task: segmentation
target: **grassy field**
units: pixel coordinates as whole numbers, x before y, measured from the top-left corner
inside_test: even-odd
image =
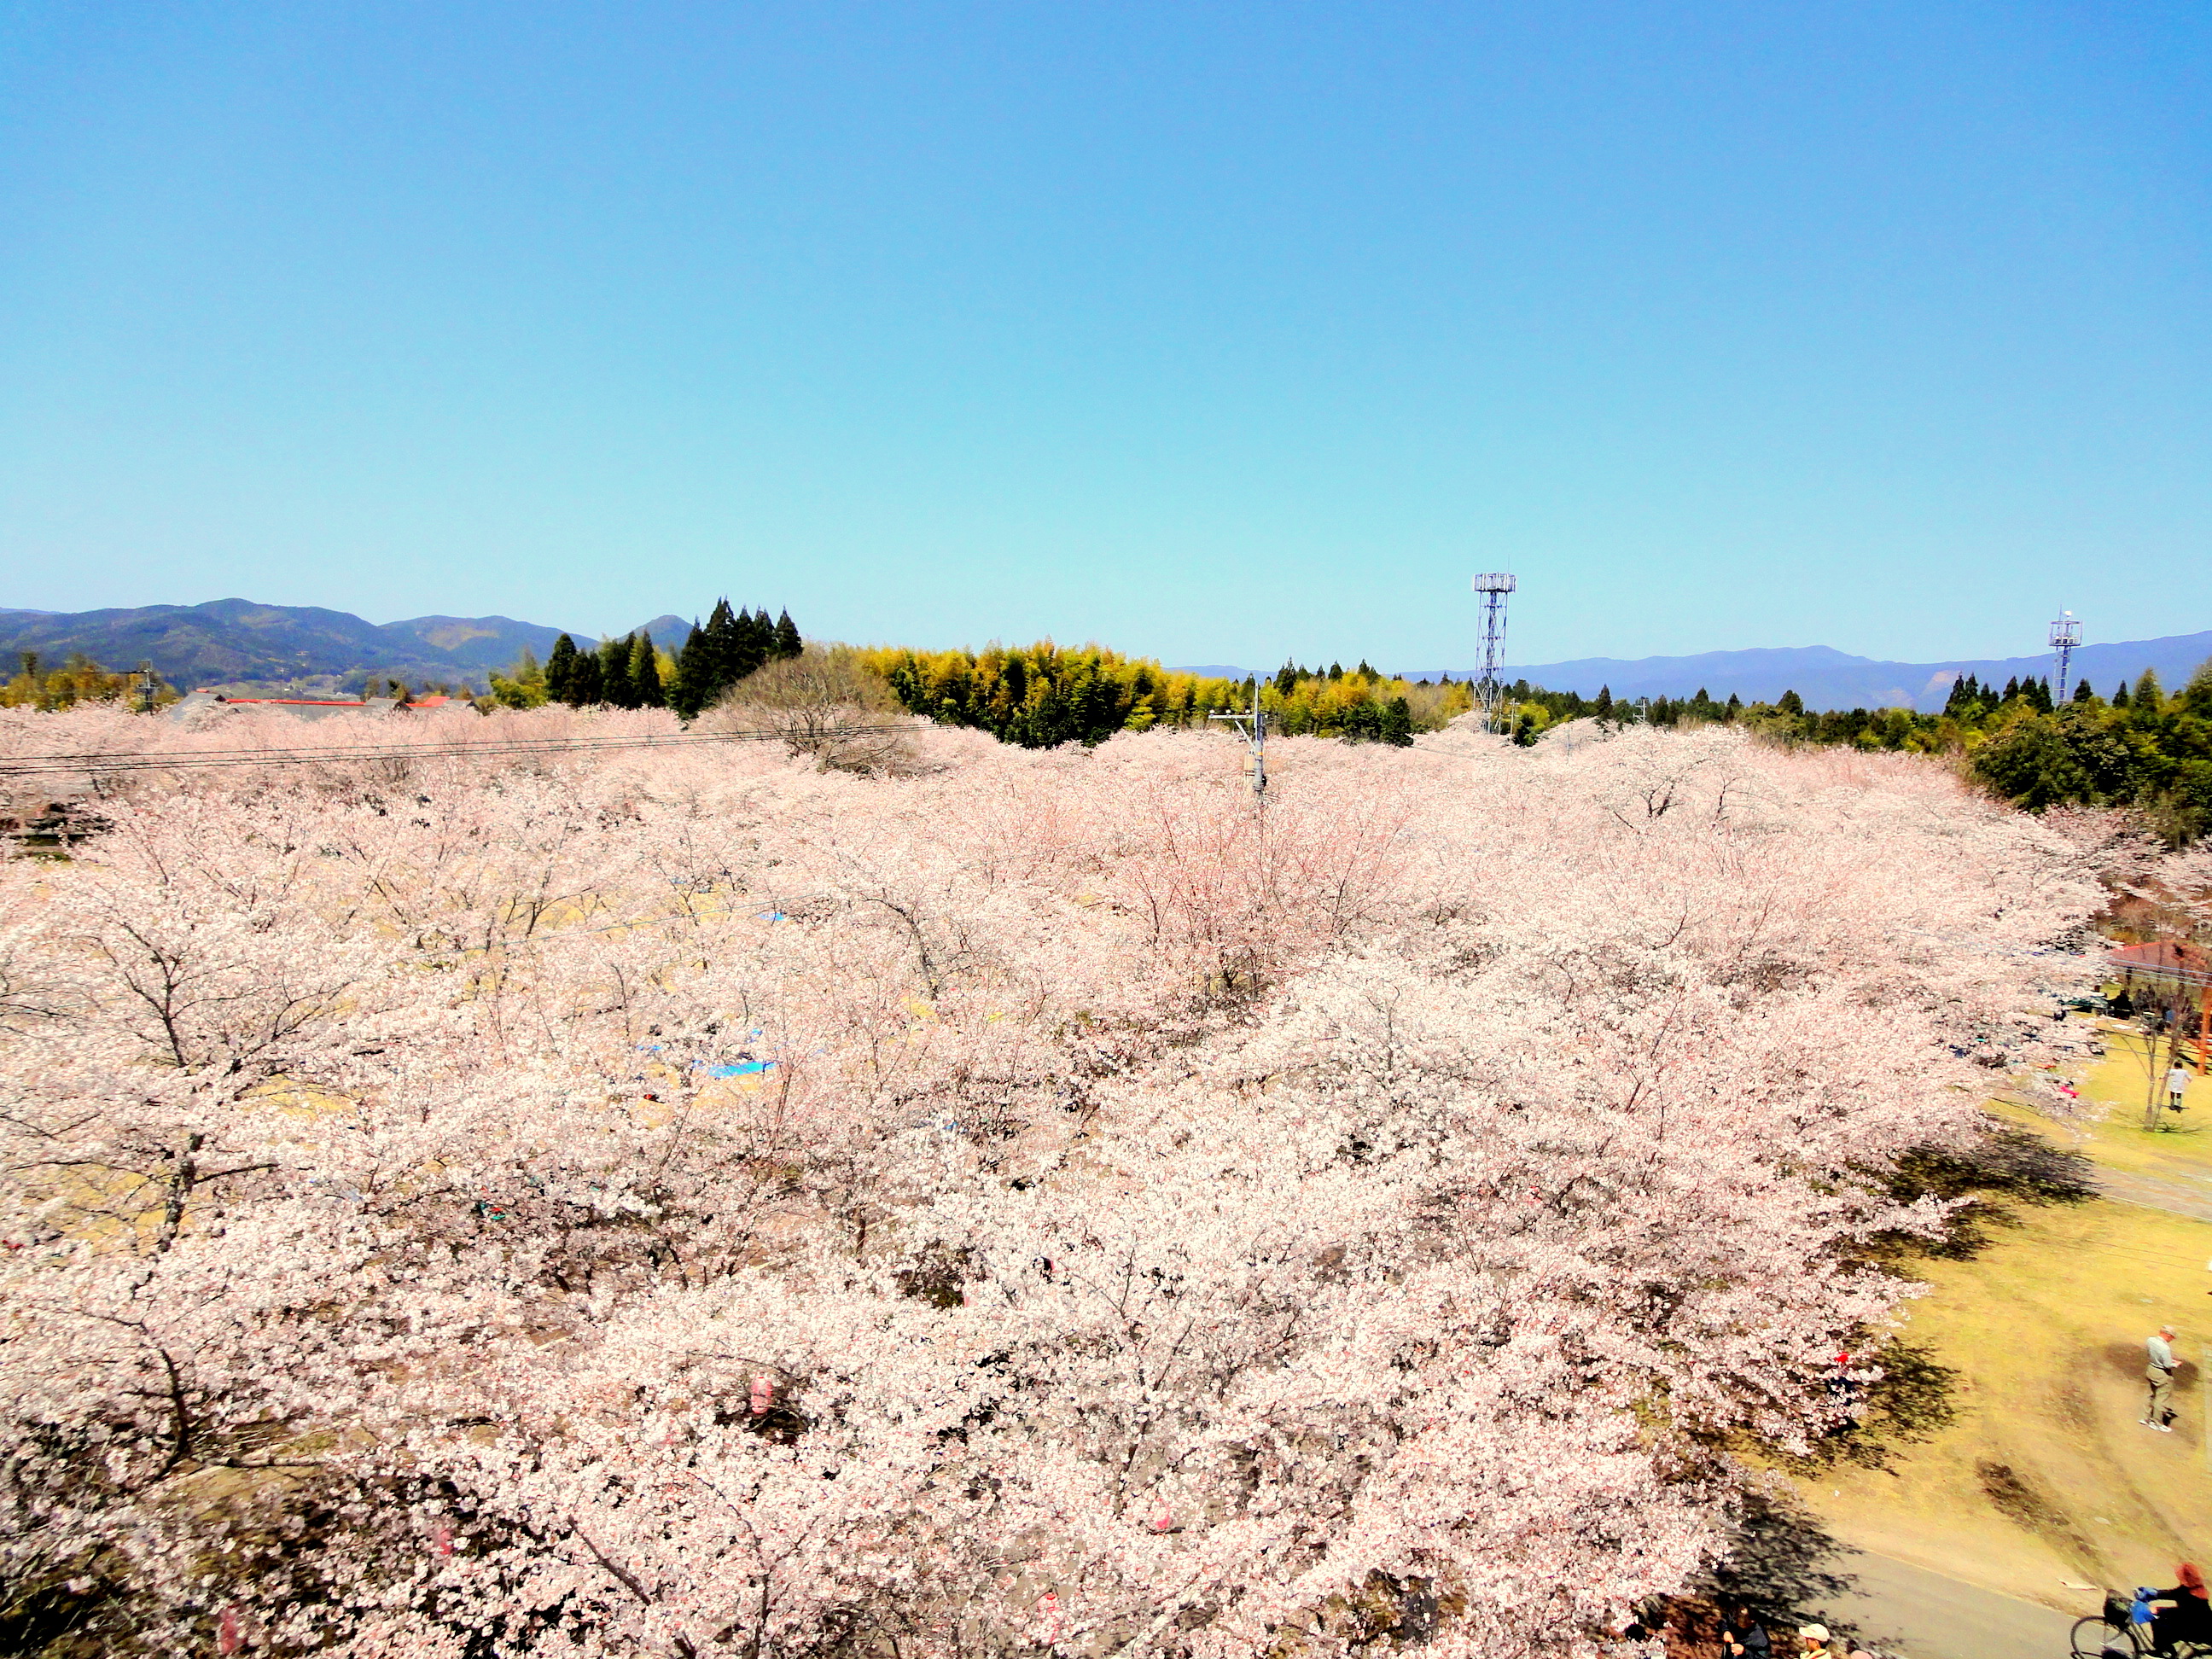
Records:
[[[2096,1109],[2097,1115],[2085,1122],[2057,1127],[2021,1113],[2021,1121],[2035,1122],[2058,1139],[2074,1145],[2106,1167],[2158,1177],[2196,1181],[2212,1179],[2212,1077],[2198,1078],[2191,1066],[2185,1111],[2178,1116],[2160,1108],[2160,1129],[2146,1133],[2144,1107],[2151,1079],[2139,1035],[2112,1030],[2105,1034],[2108,1054],[2080,1079],[2084,1099]],[[2164,1101],[2165,1050],[2161,1044],[2156,1067],[2157,1099]]]
[[[2212,1359],[2212,1224],[2136,1205],[2103,1200],[2017,1210],[1972,1259],[1925,1263],[1930,1293],[1914,1307],[1905,1336],[1956,1371],[1954,1421],[1929,1441],[1901,1448],[1887,1473],[1850,1468],[1802,1485],[1804,1498],[1843,1541],[2069,1612],[2094,1610],[2095,1595],[2068,1585],[2170,1583],[2177,1560],[2212,1561],[2212,1451],[2202,1380]],[[2060,1127],[2016,1109],[1997,1108],[2111,1169],[2199,1187],[2212,1180],[2212,1079],[2192,1079],[2185,1112],[2154,1134],[2142,1129],[2145,1074],[2139,1052],[2113,1032],[2107,1057],[2081,1080],[2093,1120]],[[2171,1435],[2143,1428],[2145,1339],[2162,1322],[2179,1329],[2178,1418]]]

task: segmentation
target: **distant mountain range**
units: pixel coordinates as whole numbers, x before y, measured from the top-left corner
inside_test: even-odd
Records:
[[[1855,656],[1825,647],[1710,652],[1695,655],[1626,659],[1596,658],[1531,665],[1508,663],[1504,674],[1551,690],[1595,696],[1603,686],[1616,697],[1688,697],[1702,688],[1720,702],[1733,694],[1748,702],[1773,701],[1792,689],[1814,709],[1908,706],[1930,712],[1941,709],[1953,680],[1967,674],[2000,684],[2012,678],[2051,678],[2056,666],[2051,655],[1911,664]],[[2083,646],[2074,653],[2071,673],[2076,682],[2086,677],[2104,696],[2150,668],[2171,690],[2212,657],[2212,631],[2146,641]],[[1474,668],[1400,670],[1407,678],[1435,680],[1448,672],[1455,681],[1474,678]],[[1182,671],[1227,678],[1244,678],[1255,671],[1214,664]]]
[[[356,690],[372,676],[484,688],[490,671],[509,666],[526,647],[543,659],[562,629],[504,617],[421,617],[378,626],[349,613],[318,608],[266,605],[234,599],[204,604],[64,612],[0,608],[0,674],[24,651],[35,651],[51,665],[79,651],[113,670],[148,662],[176,687],[335,693]],[[1603,658],[1507,666],[1509,677],[1592,696],[1604,685],[1617,697],[1690,696],[1702,687],[1717,700],[1771,701],[1793,689],[1814,708],[1907,705],[1939,709],[1954,678],[1971,672],[1985,682],[2052,673],[2050,655],[1911,664],[1857,657],[1825,647],[1739,650],[1632,660]],[[2084,646],[2075,653],[2073,672],[2106,693],[2151,667],[2171,689],[2212,657],[2212,631],[2147,641]],[[691,623],[666,613],[641,624],[664,647],[679,647]],[[1206,664],[1182,671],[1232,679],[1274,672]],[[1409,678],[1437,679],[1445,670],[1405,671]],[[1449,670],[1455,681],[1473,678],[1473,668]],[[598,636],[567,629],[580,643]]]
[[[484,689],[490,670],[507,668],[526,647],[542,660],[562,630],[502,617],[468,617],[428,616],[376,626],[353,614],[313,607],[266,605],[226,599],[194,606],[162,605],[69,613],[0,608],[0,670],[11,669],[21,653],[34,650],[51,666],[79,652],[112,669],[129,669],[146,661],[179,689],[353,690],[371,677],[398,678],[417,686],[432,681]],[[680,647],[690,623],[671,614],[641,624],[663,647]],[[571,629],[580,643],[598,636]]]

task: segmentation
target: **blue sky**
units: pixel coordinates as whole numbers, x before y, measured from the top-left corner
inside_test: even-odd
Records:
[[[1522,661],[1815,642],[1906,659],[2031,652],[2062,605],[2104,640],[2212,629],[2212,9],[2174,4],[1206,4],[42,5],[0,3],[0,605],[62,610],[239,596],[395,617],[495,612],[596,631],[732,597],[790,607],[811,634],[933,646],[1054,635],[1185,661],[1471,661],[1474,570],[1518,572],[1510,652]]]

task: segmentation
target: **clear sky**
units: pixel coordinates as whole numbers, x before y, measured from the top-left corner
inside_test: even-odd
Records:
[[[936,646],[1053,635],[1186,662],[1469,662],[1474,570],[1517,571],[1511,654],[1522,661],[1813,643],[1906,659],[2031,653],[2062,605],[2107,641],[2212,627],[2212,6],[2172,3],[1361,3],[698,4],[0,4],[0,605],[56,610],[240,597],[397,617],[494,612],[594,631],[732,599],[791,608],[811,635]]]

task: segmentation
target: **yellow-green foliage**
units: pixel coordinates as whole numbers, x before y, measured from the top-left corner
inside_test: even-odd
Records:
[[[489,676],[491,700],[500,706],[525,709],[544,706],[549,700],[550,695],[545,675],[533,652],[526,646],[506,674],[494,672]],[[672,663],[665,653],[659,653],[664,680],[672,671]]]
[[[1023,648],[993,646],[980,653],[958,650],[928,653],[882,647],[863,653],[867,665],[884,675],[906,708],[943,722],[980,727],[1006,741],[1035,747],[1075,740],[1095,744],[1117,731],[1200,722],[1210,714],[1247,705],[1238,682],[1170,672],[1153,661],[1127,659],[1096,644],[1066,650],[1047,640]]]
[[[24,653],[21,671],[0,687],[0,707],[32,707],[48,711],[68,708],[80,702],[125,701],[135,695],[136,676],[124,672],[109,672],[82,653],[73,654],[62,669],[41,672],[36,653]],[[155,702],[163,704],[177,701],[174,690],[156,680]]]
[[[1286,693],[1272,682],[1263,690],[1262,702],[1275,729],[1287,734],[1340,735],[1389,740],[1389,718],[1393,702],[1403,701],[1410,730],[1436,729],[1472,708],[1472,687],[1466,684],[1426,684],[1352,670],[1335,678],[1319,675],[1300,678]]]
[[[1074,739],[1094,744],[1118,731],[1203,723],[1210,714],[1249,708],[1246,683],[1173,672],[1152,660],[1129,659],[1095,644],[1065,650],[1048,640],[1031,646],[929,653],[883,647],[863,653],[866,665],[884,676],[907,709],[948,723],[981,727],[1009,742],[1042,747]],[[1417,684],[1362,670],[1335,676],[1282,674],[1261,684],[1261,702],[1273,730],[1287,734],[1319,734],[1404,743],[1416,729],[1433,729],[1471,706],[1468,687]]]

